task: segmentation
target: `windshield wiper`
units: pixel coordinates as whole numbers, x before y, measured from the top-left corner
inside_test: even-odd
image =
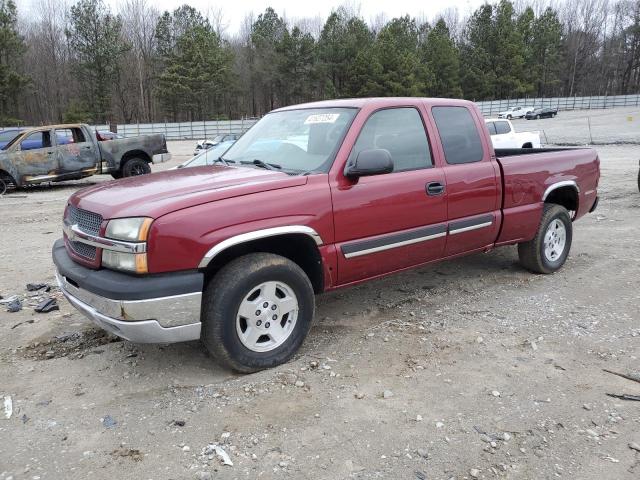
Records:
[[[276,164],[272,163],[267,163],[259,159],[255,159],[252,161],[242,161],[239,163],[244,164],[252,164],[265,169],[272,170],[279,170],[282,168],[281,165]]]

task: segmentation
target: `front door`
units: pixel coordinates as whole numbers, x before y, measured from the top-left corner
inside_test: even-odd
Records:
[[[54,176],[58,173],[59,163],[55,148],[52,143],[52,132],[49,130],[39,130],[26,135],[16,146],[10,154],[19,176],[22,182],[27,182],[35,177],[50,176]]]
[[[371,149],[387,149],[390,153],[395,166],[392,173],[360,178],[354,181],[340,178],[332,186],[335,234],[338,260],[338,280],[340,284],[347,284],[429,261],[442,256],[446,237],[447,194],[443,169],[434,164],[421,113],[417,106],[384,109],[373,112],[368,117],[349,156],[349,160],[354,159],[361,151]]]

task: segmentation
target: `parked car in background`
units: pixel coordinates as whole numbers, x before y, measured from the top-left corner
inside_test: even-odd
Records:
[[[558,108],[545,107],[537,108],[526,114],[525,118],[528,120],[543,118],[552,118],[556,116],[558,112]]]
[[[220,162],[220,157],[236,142],[232,140],[224,141],[209,149],[201,151],[201,152],[190,159],[175,167],[172,169],[210,165]]]
[[[596,208],[600,173],[597,151],[587,148],[493,149],[481,112],[471,101],[437,98],[364,98],[317,102],[286,107],[265,115],[222,156],[229,165],[173,170],[79,190],[69,198],[63,218],[63,237],[54,243],[52,254],[61,291],[73,306],[110,333],[141,344],[200,340],[221,364],[241,372],[252,372],[287,362],[301,346],[312,325],[316,295],[429,263],[517,243],[521,265],[533,272],[549,274],[560,269],[569,255],[574,222]]]
[[[94,130],[86,124],[63,124],[24,129],[0,150],[0,179],[4,185],[18,187],[45,182],[54,182],[82,178],[98,173],[109,173],[115,178],[145,174],[150,172],[150,162],[158,163],[169,159],[165,138],[160,134],[99,142]]]
[[[99,142],[100,141],[107,141],[117,139],[121,139],[125,138],[123,136],[113,132],[109,131],[96,131],[96,136]]]
[[[511,107],[504,111],[498,113],[498,118],[504,118],[508,119],[517,118],[523,118],[526,114],[534,109],[534,106],[517,106],[515,107]]]
[[[198,142],[194,151],[194,155],[198,155],[201,151],[206,150],[215,146],[222,142],[229,141],[234,141],[238,139],[239,135],[237,134],[223,134],[215,136],[212,140],[202,140]]]
[[[504,119],[485,119],[485,123],[489,131],[494,148],[541,148],[541,143],[539,132],[516,132],[511,121]]]

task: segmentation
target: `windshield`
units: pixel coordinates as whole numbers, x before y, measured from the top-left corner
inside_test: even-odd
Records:
[[[212,165],[228,150],[231,145],[233,145],[234,141],[227,141],[219,144],[209,149],[202,152],[183,164],[182,167],[192,167],[208,165]]]
[[[266,115],[239,139],[224,156],[224,160],[238,164],[258,164],[291,173],[324,172],[328,171],[350,124],[358,110],[350,108],[316,108],[276,112]]]
[[[7,131],[4,131],[0,132],[0,143],[8,143],[18,136],[21,132],[20,130],[11,130]]]

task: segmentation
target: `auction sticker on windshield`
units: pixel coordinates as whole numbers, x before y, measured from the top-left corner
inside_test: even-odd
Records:
[[[309,124],[330,123],[335,123],[340,115],[339,113],[325,113],[323,114],[312,114],[305,120],[304,124]]]

